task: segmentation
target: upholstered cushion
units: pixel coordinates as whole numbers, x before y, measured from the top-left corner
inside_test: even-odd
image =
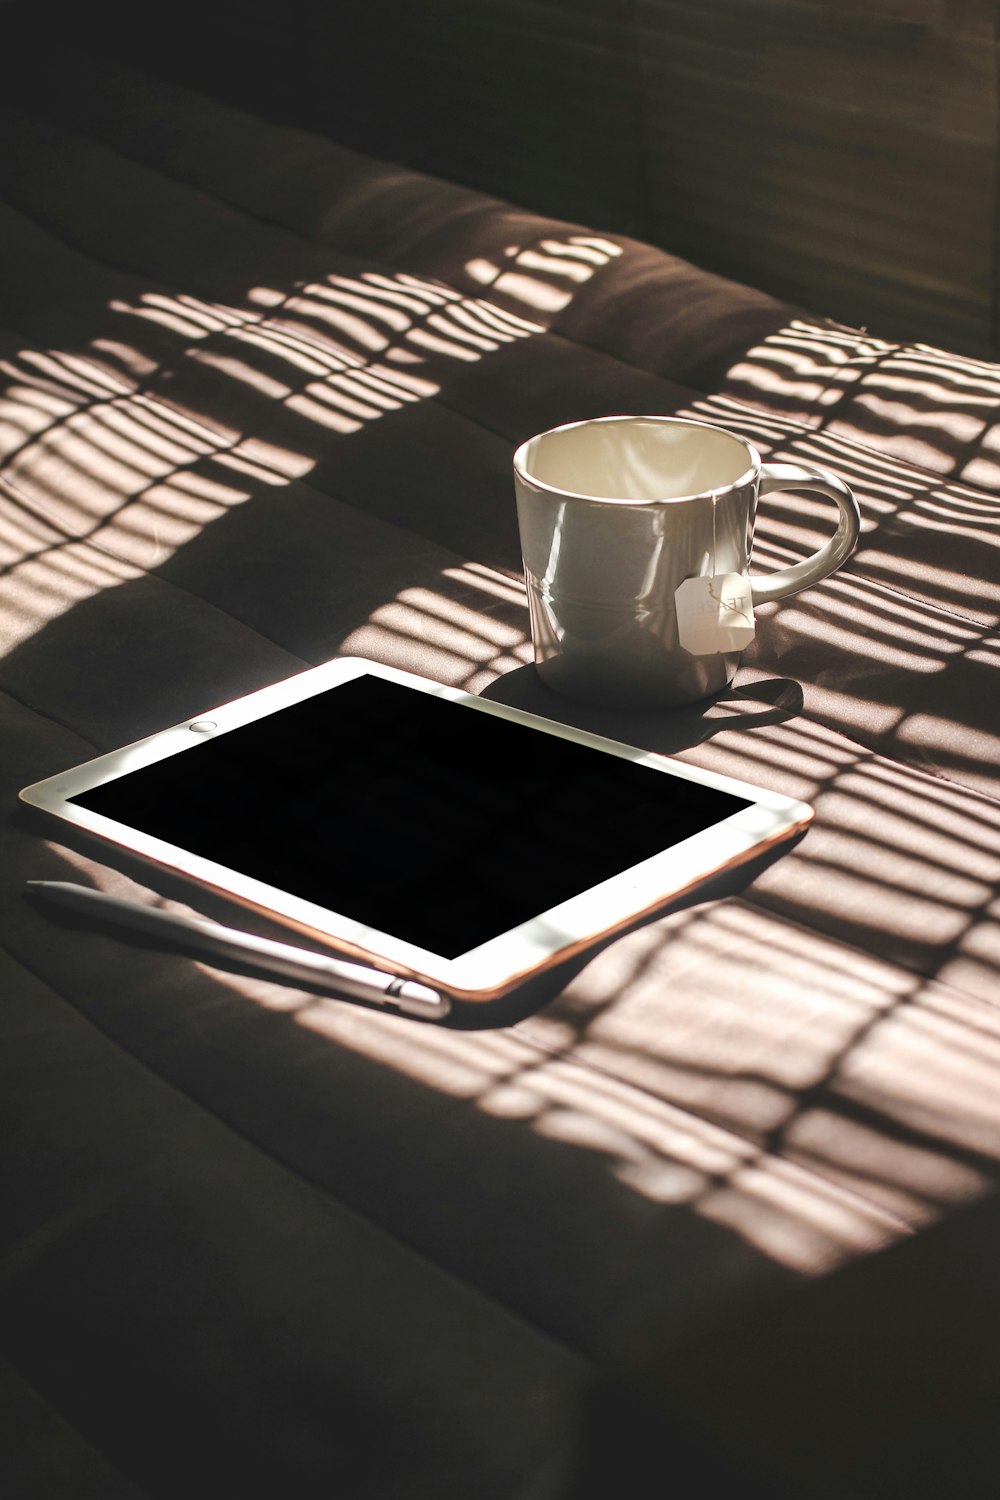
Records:
[[[1000,804],[997,799],[996,368],[843,330],[622,237],[551,221],[94,60],[44,71],[6,102],[0,158],[0,369],[3,375],[0,684],[5,799],[0,1070],[15,1126],[7,1132],[2,1339],[18,1410],[58,1474],[117,1472],[121,1494],[331,1493],[379,1498],[550,1493],[579,1393],[596,1364],[635,1359],[705,1314],[888,1245],[992,1187],[997,1157]],[[814,802],[819,818],[805,841],[740,896],[675,914],[611,946],[534,1016],[477,1030],[420,1027],[55,920],[21,898],[25,877],[80,878],[120,893],[216,906],[14,815],[19,786],[343,651],[368,656],[478,691],[497,692]],[[865,518],[861,550],[837,577],[764,610],[734,692],[686,715],[583,714],[534,685],[510,478],[513,446],[554,422],[617,411],[684,413],[733,427],[773,458],[821,461],[855,486]],[[762,571],[813,551],[833,520],[820,502],[784,494],[762,505],[755,556]]]

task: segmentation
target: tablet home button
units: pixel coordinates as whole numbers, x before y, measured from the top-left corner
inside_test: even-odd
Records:
[[[216,721],[205,719],[193,722],[189,726],[190,731],[199,734],[209,734],[217,728]]]

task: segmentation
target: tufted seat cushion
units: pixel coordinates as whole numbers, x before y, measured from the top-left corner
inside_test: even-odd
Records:
[[[48,65],[6,95],[0,156],[0,687],[5,815],[0,967],[3,1098],[14,1122],[5,1153],[1,1372],[19,1469],[44,1494],[158,1495],[338,1493],[374,1499],[554,1494],[578,1396],[596,1366],[629,1361],[713,1313],[889,1245],[993,1189],[998,1153],[1000,878],[997,571],[1000,373],[995,366],[848,330],[617,235],[539,217],[96,59]],[[812,801],[819,816],[806,841],[738,897],[672,915],[610,947],[538,1014],[477,1030],[423,1028],[52,919],[21,899],[24,878],[77,878],[137,898],[182,901],[186,894],[29,824],[13,810],[18,787],[344,651],[482,692],[529,679],[530,646],[509,471],[516,444],[556,422],[620,411],[690,414],[741,431],[770,459],[820,461],[855,487],[865,516],[861,549],[842,573],[797,598],[766,607],[734,692],[686,716],[590,715],[595,728]],[[814,500],[780,494],[763,505],[755,556],[761,571],[814,551],[832,518]]]

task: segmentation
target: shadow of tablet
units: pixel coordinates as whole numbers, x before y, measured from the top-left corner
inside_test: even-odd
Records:
[[[688,707],[659,711],[640,711],[583,704],[552,692],[542,682],[532,664],[512,671],[490,684],[480,696],[537,715],[659,753],[674,754],[704,742],[725,729],[759,727],[784,722],[799,715],[804,704],[799,682],[780,678],[761,680],[745,691],[731,689]],[[722,873],[681,898],[589,947],[585,952],[533,978],[507,996],[486,1005],[455,1003],[449,1022],[454,1028],[475,1029],[510,1025],[544,1007],[600,953],[627,934],[690,907],[738,895],[805,836],[802,832],[734,869]]]
[[[541,684],[531,666],[509,673],[481,695],[560,722],[566,722],[621,741],[668,753],[702,742],[723,728],[780,722],[794,716],[802,702],[798,685],[778,678],[754,685],[754,700],[731,692],[689,709],[657,714],[590,708],[555,696]],[[737,895],[800,840],[801,834],[702,884],[697,889],[597,942],[564,962],[552,966],[499,999],[480,1002],[453,1000],[450,1015],[440,1024],[463,1030],[506,1028],[540,1010],[564,989],[597,955],[621,937],[692,906]],[[298,934],[256,912],[34,808],[20,804],[13,815],[14,823],[86,858],[111,867],[167,900],[183,903],[210,920],[328,955],[332,949]],[[286,979],[247,963],[220,956],[211,960],[213,968],[302,989],[302,981]],[[45,902],[46,916],[61,929],[81,931],[112,926],[97,917],[81,917]],[[115,925],[115,938],[132,946],[191,957],[184,945],[155,940]],[[737,711],[712,718],[709,710],[733,702]],[[316,987],[315,993],[343,999],[334,991]],[[760,709],[755,700],[771,703]]]
[[[475,1030],[510,1026],[541,1009],[558,995],[597,955],[628,934],[690,907],[738,895],[776,861],[796,845],[804,835],[803,831],[795,836],[749,861],[702,884],[695,890],[592,945],[583,952],[529,980],[506,996],[486,1003],[454,1002],[447,1024],[454,1029]]]
[[[546,1006],[600,953],[626,935],[692,906],[738,895],[805,836],[801,833],[751,860],[704,883],[690,893],[600,940],[561,964],[555,964],[505,996],[484,1002],[453,1000],[450,1014],[442,1023],[417,1020],[415,1024],[440,1024],[459,1030],[508,1028]],[[208,919],[330,956],[331,948],[303,937],[247,908],[239,907],[210,891],[145,862],[129,852],[117,848],[32,809],[18,809],[13,818],[21,826],[51,839],[54,831],[63,847],[118,871],[166,900],[185,904]],[[99,915],[85,917],[30,896],[31,901],[38,900],[50,922],[64,931],[87,931],[97,928],[113,932],[117,940],[128,946],[192,957],[186,946],[151,938],[102,919]],[[198,954],[198,961],[225,972],[257,978],[301,990],[302,983],[227,957]],[[344,1000],[336,991],[315,987],[314,993]],[[383,1008],[354,998],[348,1002],[386,1013]]]

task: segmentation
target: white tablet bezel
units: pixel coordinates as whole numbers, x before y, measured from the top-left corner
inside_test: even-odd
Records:
[[[278,920],[315,939],[401,975],[428,981],[460,1000],[489,1000],[506,993],[534,972],[565,959],[677,899],[715,875],[744,862],[807,827],[814,813],[808,804],[443,685],[404,671],[359,658],[341,657],[254,692],[21,790],[21,801]],[[68,799],[365,674],[369,674],[627,759],[666,774],[735,795],[753,805],[453,959],[447,959],[77,805]],[[526,830],[526,858],[530,857],[530,830]]]

